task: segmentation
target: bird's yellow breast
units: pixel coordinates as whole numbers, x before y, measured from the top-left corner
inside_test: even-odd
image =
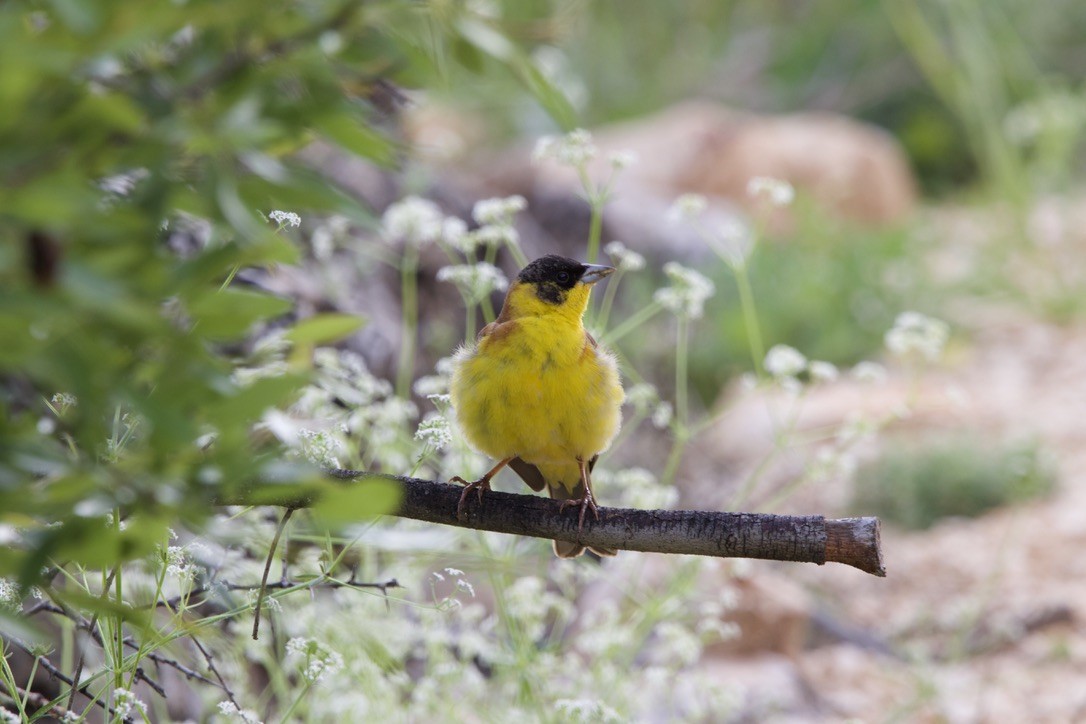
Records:
[[[614,358],[588,339],[578,316],[556,315],[528,315],[506,322],[501,331],[482,338],[476,346],[459,352],[450,390],[457,420],[470,443],[488,456],[499,459],[516,456],[536,465],[549,482],[560,482],[572,489],[578,482],[577,458],[587,461],[608,447],[620,426],[620,409],[624,396]]]

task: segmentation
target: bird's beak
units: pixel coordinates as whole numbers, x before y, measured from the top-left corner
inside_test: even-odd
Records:
[[[600,281],[614,272],[616,268],[608,266],[591,264],[583,264],[585,271],[580,279],[581,283],[590,285]]]

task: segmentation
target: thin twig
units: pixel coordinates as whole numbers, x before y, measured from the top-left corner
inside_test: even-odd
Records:
[[[295,507],[287,507],[280,521],[270,546],[263,573],[254,613],[254,620],[252,638],[258,641],[261,609],[265,596],[271,566],[279,541],[286,526],[295,511]]]
[[[69,686],[72,691],[78,690],[88,698],[90,702],[108,712],[111,717],[117,716],[115,710],[96,697],[92,697],[76,685],[75,681],[66,675],[46,657],[35,653],[29,645],[17,637],[4,633],[2,637],[30,656],[37,659],[42,667],[54,678]],[[71,706],[64,707],[70,710]]]

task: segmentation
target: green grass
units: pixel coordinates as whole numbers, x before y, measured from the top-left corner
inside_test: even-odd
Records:
[[[926,529],[947,517],[976,517],[996,508],[1045,495],[1055,487],[1055,474],[1050,460],[1036,443],[995,444],[972,437],[899,442],[890,447],[876,460],[862,467],[858,473],[852,509],[867,515],[875,515],[909,529]]]

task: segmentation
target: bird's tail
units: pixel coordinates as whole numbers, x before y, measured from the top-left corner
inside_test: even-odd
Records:
[[[579,481],[577,485],[571,489],[560,483],[552,483],[548,481],[547,488],[551,498],[560,501],[564,500],[579,499],[585,495],[584,483]],[[560,558],[577,558],[585,552],[586,547],[577,543],[558,540],[552,540],[555,555]],[[616,550],[589,546],[588,549],[600,556],[612,557],[618,555]]]

